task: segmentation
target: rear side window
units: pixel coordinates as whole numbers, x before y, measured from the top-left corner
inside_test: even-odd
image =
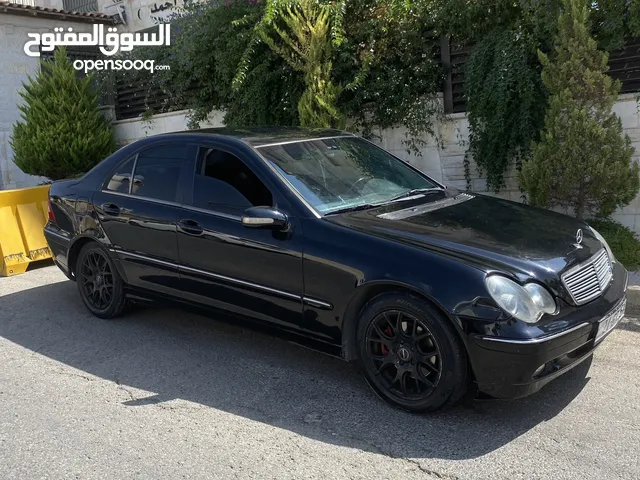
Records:
[[[112,176],[106,186],[106,190],[121,193],[129,193],[130,189],[130,183],[135,157],[129,159],[116,169],[116,172]]]
[[[186,154],[186,146],[163,145],[140,152],[135,163],[135,169],[133,177],[133,183],[130,194],[137,196],[166,201],[176,201],[179,178],[182,162]]]

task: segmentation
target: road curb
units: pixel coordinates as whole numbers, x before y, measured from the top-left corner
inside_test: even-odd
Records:
[[[640,315],[640,285],[632,285],[627,288],[627,305],[626,312],[629,314]]]

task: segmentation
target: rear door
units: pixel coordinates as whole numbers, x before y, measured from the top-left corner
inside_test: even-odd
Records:
[[[180,211],[179,179],[187,157],[187,144],[174,142],[155,144],[144,149],[131,156],[118,166],[103,186],[102,190],[95,194],[93,200],[100,221],[113,249],[121,261],[128,285],[176,297],[180,297],[180,281],[178,269],[178,255],[176,222]]]
[[[183,295],[185,299],[252,317],[256,319],[277,324],[281,327],[297,331],[301,328],[303,282],[302,269],[302,234],[300,223],[284,200],[251,169],[252,161],[250,154],[220,142],[212,141],[206,145],[199,145],[197,155],[192,164],[183,206],[178,219],[178,245],[180,258]],[[276,206],[289,217],[291,229],[287,232],[245,227],[240,221],[245,209],[252,206]]]

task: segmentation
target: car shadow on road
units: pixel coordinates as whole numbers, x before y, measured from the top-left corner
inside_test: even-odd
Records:
[[[587,383],[590,361],[585,362],[531,397],[509,402],[478,402],[433,415],[412,415],[392,408],[374,396],[354,366],[273,337],[180,311],[139,307],[121,319],[109,322],[90,316],[80,301],[74,282],[64,281],[0,297],[0,335],[14,343],[79,370],[79,374],[96,376],[114,382],[127,392],[122,403],[128,408],[147,408],[151,405],[162,406],[175,399],[185,400],[272,425],[321,441],[399,457],[459,459],[475,458],[497,449],[559,413],[577,396]]]

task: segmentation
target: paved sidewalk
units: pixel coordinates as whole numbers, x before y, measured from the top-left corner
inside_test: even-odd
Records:
[[[628,284],[629,286],[636,285],[640,285],[640,271],[630,271],[629,274],[629,280]]]

